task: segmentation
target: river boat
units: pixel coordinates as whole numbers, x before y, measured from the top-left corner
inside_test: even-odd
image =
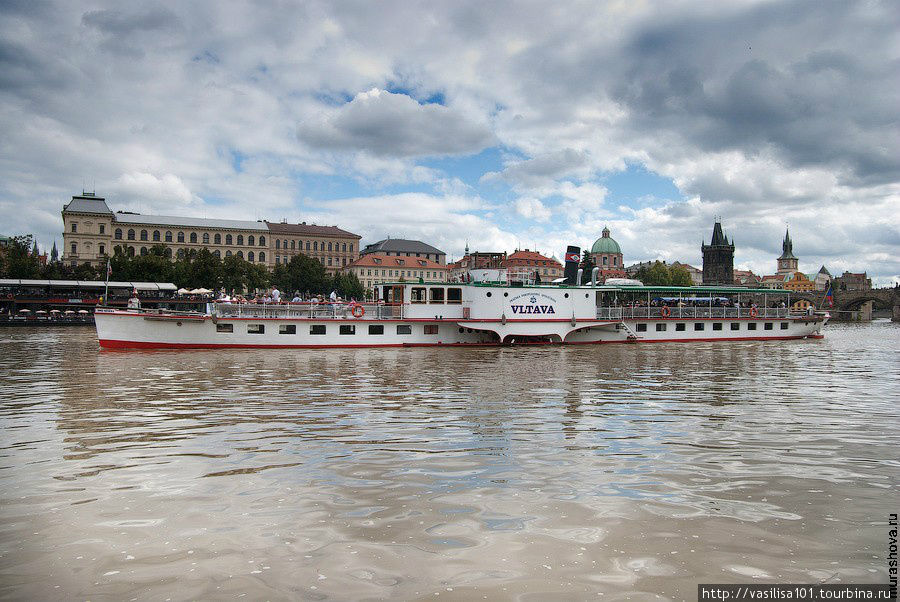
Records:
[[[508,282],[429,283],[400,282],[378,286],[378,303],[207,304],[205,312],[184,312],[165,310],[98,308],[94,314],[100,347],[107,348],[304,348],[558,344],[581,345],[619,343],[773,340],[821,338],[828,313],[790,310],[790,291],[733,287],[669,287],[591,284],[587,285]]]

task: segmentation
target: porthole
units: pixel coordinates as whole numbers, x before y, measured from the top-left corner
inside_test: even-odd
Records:
[[[504,297],[508,297],[508,292],[504,292]]]
[[[492,293],[491,292],[487,292],[486,295],[487,297],[491,297],[492,295]]]
[[[567,298],[569,298],[569,293],[565,293],[564,297]]]
[[[589,298],[589,294],[586,293],[585,296],[585,298]]]

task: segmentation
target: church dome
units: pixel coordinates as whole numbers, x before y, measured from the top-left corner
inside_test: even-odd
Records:
[[[593,254],[622,254],[619,244],[615,240],[610,237],[610,231],[606,226],[602,232],[602,236],[596,240],[592,247],[591,252]]]

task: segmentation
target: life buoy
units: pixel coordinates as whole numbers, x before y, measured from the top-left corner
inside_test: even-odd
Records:
[[[750,317],[755,318],[758,316],[758,311],[756,307],[751,307],[749,313]]]
[[[661,315],[663,318],[667,318],[671,316],[671,311],[668,306],[663,305],[660,311]]]
[[[361,305],[358,304],[353,306],[351,310],[351,314],[356,318],[362,318],[365,314],[365,308]]]

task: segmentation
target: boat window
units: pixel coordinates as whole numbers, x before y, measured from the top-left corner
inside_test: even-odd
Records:
[[[740,330],[740,323],[736,322],[732,322],[730,325],[731,330],[734,331]]]
[[[296,334],[296,325],[292,324],[283,324],[279,326],[279,334],[283,334],[294,335]]]
[[[411,333],[411,325],[397,325],[396,330],[398,335],[410,335]]]
[[[438,334],[438,325],[434,324],[425,324],[424,327],[424,335],[434,335]]]
[[[694,330],[696,331],[700,331],[704,330],[705,325],[701,322],[698,322],[694,323]]]
[[[440,304],[444,303],[444,298],[445,288],[430,288],[430,303]]]
[[[782,322],[780,326],[781,329],[783,330],[787,330],[789,327],[789,323],[787,322]]]
[[[748,322],[747,326],[748,330],[756,330],[757,328],[757,323],[755,322]]]
[[[773,326],[774,326],[772,322],[766,322],[764,325],[764,329],[767,330],[773,330]]]
[[[683,323],[677,323],[676,326],[676,331],[685,331],[686,329],[686,325]]]
[[[265,330],[265,324],[247,324],[247,334],[264,334]]]
[[[351,335],[355,334],[355,325],[340,325],[339,330],[339,334],[344,335]]]
[[[310,325],[310,335],[326,335],[326,325]]]
[[[368,335],[384,335],[384,325],[373,325],[368,325]]]
[[[233,333],[233,324],[229,323],[220,323],[216,325],[216,331],[222,333]]]
[[[657,323],[656,326],[656,331],[661,332],[666,331],[667,329],[667,324],[663,323]]]
[[[426,289],[423,287],[415,287],[411,289],[411,296],[410,303],[417,304],[426,303]]]
[[[462,288],[447,288],[447,304],[462,304]]]
[[[637,332],[646,332],[647,330],[647,324],[645,323],[637,323],[636,328]]]
[[[715,324],[714,322],[712,327],[714,331],[720,331],[724,328],[723,327],[722,323],[720,323],[716,322]]]

